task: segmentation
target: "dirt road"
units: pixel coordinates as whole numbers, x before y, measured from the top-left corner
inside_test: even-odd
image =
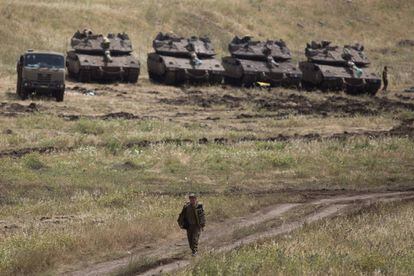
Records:
[[[306,224],[315,222],[319,220],[339,215],[377,202],[384,201],[414,200],[414,191],[404,192],[368,193],[353,195],[338,195],[318,199],[304,203],[280,204],[268,207],[244,217],[228,220],[221,223],[207,227],[202,236],[201,243],[203,251],[225,252],[265,239],[288,233]],[[164,244],[155,245],[150,248],[143,248],[136,251],[133,255],[115,260],[96,264],[81,270],[67,273],[65,275],[98,275],[115,274],[129,267],[128,275],[157,275],[174,271],[189,266],[191,262],[185,238],[181,240],[172,240]],[[139,260],[150,260],[153,262],[140,265]]]

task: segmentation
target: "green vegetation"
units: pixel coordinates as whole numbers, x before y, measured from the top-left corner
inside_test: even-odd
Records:
[[[307,189],[323,190],[379,191],[411,187],[413,178],[414,142],[411,137],[368,137],[363,133],[389,130],[400,124],[400,120],[413,118],[412,111],[397,104],[383,107],[382,99],[333,94],[293,92],[286,89],[253,90],[213,87],[175,88],[150,84],[145,79],[136,84],[81,84],[79,90],[70,81],[64,103],[34,99],[30,108],[15,96],[14,66],[18,55],[28,49],[65,51],[74,31],[87,27],[99,32],[128,32],[145,73],[146,57],[157,31],[172,31],[184,35],[210,35],[221,57],[226,54],[228,41],[235,35],[249,34],[259,38],[283,38],[293,51],[295,61],[300,60],[306,42],[315,39],[328,39],[340,43],[363,42],[367,48],[374,69],[379,72],[383,65],[390,65],[391,87],[411,86],[414,77],[412,48],[396,46],[399,40],[414,37],[411,20],[414,8],[408,1],[397,0],[325,1],[183,0],[152,0],[40,1],[5,0],[0,2],[0,35],[2,43],[0,50],[0,114],[0,247],[0,275],[54,274],[91,263],[123,256],[140,248],[182,238],[182,233],[176,224],[176,217],[189,191],[199,192],[207,210],[208,222],[214,224],[224,220],[246,215],[272,204],[307,201]],[[237,274],[243,270],[248,274],[270,274],[276,266],[280,273],[332,273],[327,270],[331,261],[334,273],[348,272],[344,267],[352,267],[352,273],[383,273],[412,274],[408,251],[413,225],[409,217],[413,205],[403,204],[392,206],[380,206],[367,213],[308,226],[295,233],[295,239],[286,238],[276,242],[222,255],[208,255],[206,261],[195,265],[185,273],[203,274],[210,273]],[[239,237],[274,226],[283,221],[274,220],[230,233],[224,238]],[[126,275],[137,267],[157,263],[156,259],[136,259],[122,272]],[[135,119],[109,119],[104,116],[120,112],[132,113]],[[322,137],[344,133],[361,133],[361,136],[341,139],[326,139]],[[299,138],[276,142],[265,141],[281,135]],[[95,97],[81,94],[83,88],[95,90]],[[275,102],[274,108],[264,109],[259,102]],[[323,138],[316,140],[299,139],[310,134]],[[332,255],[328,248],[338,249],[343,255]],[[306,112],[312,105],[329,107]],[[221,100],[205,106],[201,103],[216,98]],[[33,152],[27,154],[27,148],[38,148]],[[333,243],[338,236],[343,245]],[[380,217],[385,219],[384,225],[377,222]],[[15,150],[16,156],[7,155]]]
[[[210,222],[245,214],[264,205],[289,200],[278,192],[279,196],[251,197],[250,192],[287,188],[372,190],[403,187],[413,176],[410,167],[413,163],[414,145],[412,140],[401,138],[373,140],[362,138],[345,141],[333,141],[311,142],[298,141],[282,143],[278,142],[256,142],[241,143],[230,146],[212,144],[206,145],[191,144],[182,146],[162,144],[145,148],[130,148],[116,153],[90,146],[81,147],[72,152],[45,155],[31,154],[21,159],[3,158],[0,170],[0,180],[3,184],[1,218],[9,224],[15,224],[19,227],[5,232],[0,243],[1,264],[0,269],[3,273],[26,273],[32,271],[44,271],[58,264],[76,262],[82,255],[97,259],[110,255],[119,254],[139,244],[168,238],[178,234],[175,223],[177,212],[184,201],[183,195],[190,190],[210,194],[201,198],[209,210],[208,217]],[[40,220],[44,217],[53,219],[61,216],[68,216],[63,221],[58,219],[56,224]],[[246,195],[232,195],[232,191],[240,191]],[[219,194],[226,191],[231,199]],[[152,195],[165,192],[164,196]],[[38,256],[31,260],[32,255]]]
[[[414,221],[412,215],[414,208],[413,201],[403,203],[381,204],[372,207],[367,211],[362,211],[356,214],[324,221],[306,226],[289,235],[273,240],[269,240],[257,245],[244,247],[226,254],[209,254],[201,258],[181,275],[270,275],[281,274],[298,275],[321,274],[344,275],[379,274],[412,275],[414,271],[414,239],[413,235]]]

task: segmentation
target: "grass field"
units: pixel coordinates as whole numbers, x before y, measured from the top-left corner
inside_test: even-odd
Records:
[[[361,1],[272,1],[268,0],[200,1],[189,0],[143,1],[122,0],[70,1],[46,1],[0,0],[0,224],[0,275],[55,274],[87,266],[92,263],[129,255],[140,250],[180,239],[183,235],[176,225],[176,218],[188,192],[198,192],[206,207],[208,223],[218,226],[225,220],[242,217],[272,204],[307,202],[313,193],[340,194],[412,189],[414,176],[414,96],[400,92],[403,87],[414,85],[413,48],[396,46],[400,40],[414,38],[413,20],[414,6],[408,1],[365,0]],[[305,43],[313,39],[329,39],[339,43],[360,42],[366,45],[373,66],[379,73],[383,64],[391,65],[391,94],[381,93],[376,97],[346,95],[342,93],[308,93],[276,88],[270,91],[228,87],[168,87],[149,83],[145,71],[146,55],[157,32],[170,30],[183,35],[210,35],[221,57],[226,54],[228,41],[235,35],[251,34],[259,38],[284,38],[295,55],[295,61],[302,59]],[[382,205],[356,215],[308,226],[289,237],[222,255],[208,255],[205,262],[194,264],[185,274],[223,273],[270,274],[273,269],[281,273],[343,273],[348,266],[352,273],[371,273],[410,274],[410,238],[412,202],[398,205]],[[65,101],[60,103],[39,96],[23,103],[15,96],[14,65],[18,55],[28,48],[65,51],[73,32],[88,26],[98,32],[126,31],[130,35],[144,70],[138,84],[81,84],[68,81]],[[331,252],[341,247],[345,259]],[[344,242],[340,244],[332,243],[337,234]],[[87,96],[84,91],[93,91],[95,96]],[[272,227],[272,221],[258,227]],[[239,237],[249,233],[238,232]],[[257,231],[254,227],[244,231]],[[389,247],[390,252],[380,253]]]
[[[414,223],[412,215],[414,206],[412,202],[385,204],[379,204],[356,214],[325,221],[307,226],[293,233],[277,239],[264,241],[260,244],[239,249],[227,254],[212,254],[205,256],[180,275],[283,275],[312,274],[350,275],[373,274],[380,275],[384,274],[409,275],[414,274],[413,231]]]

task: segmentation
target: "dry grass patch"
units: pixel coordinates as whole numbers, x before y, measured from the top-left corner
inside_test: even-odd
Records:
[[[413,234],[414,222],[412,214],[414,207],[413,201],[402,203],[380,204],[356,214],[324,221],[306,226],[290,235],[252,246],[243,247],[229,253],[216,255],[212,254],[204,256],[181,275],[241,275],[308,274],[358,275],[363,274],[381,274],[412,275],[414,271]]]

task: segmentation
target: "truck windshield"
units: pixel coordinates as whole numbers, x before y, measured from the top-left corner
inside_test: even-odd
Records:
[[[25,57],[25,66],[30,67],[52,68],[64,68],[64,60],[63,56],[50,54],[42,54],[34,53],[32,54],[26,54]]]

